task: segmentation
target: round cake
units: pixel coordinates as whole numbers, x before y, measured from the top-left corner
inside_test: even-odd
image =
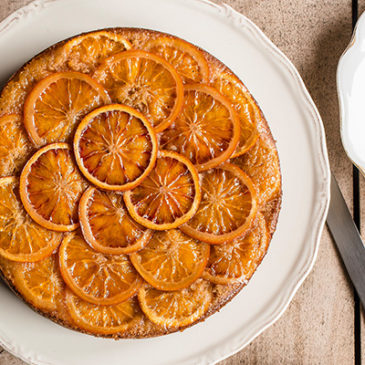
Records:
[[[218,59],[195,45],[171,35],[150,30],[129,28],[112,28],[82,34],[55,44],[36,56],[15,73],[2,90],[0,102],[0,274],[12,290],[37,312],[66,327],[92,335],[117,338],[139,338],[163,335],[187,328],[215,313],[245,287],[265,256],[275,229],[281,203],[281,178],[279,160],[274,140],[262,111],[240,79]]]

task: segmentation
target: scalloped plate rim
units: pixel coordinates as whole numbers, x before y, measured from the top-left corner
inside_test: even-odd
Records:
[[[221,350],[193,359],[190,358],[183,362],[177,364],[214,364],[236,353],[245,347],[267,328],[279,319],[289,305],[291,300],[302,283],[310,272],[314,264],[318,251],[319,243],[327,214],[329,204],[330,190],[330,172],[326,144],[324,128],[318,111],[304,83],[295,67],[291,62],[269,39],[254,23],[245,16],[220,0],[218,4],[208,0],[187,0],[191,3],[195,2],[205,4],[220,10],[226,11],[234,19],[236,27],[241,27],[243,32],[247,30],[253,33],[256,38],[267,51],[272,54],[277,62],[281,63],[296,84],[296,89],[298,96],[304,103],[308,111],[312,117],[313,126],[317,132],[319,150],[317,150],[323,176],[323,181],[321,189],[319,193],[322,199],[317,206],[313,229],[309,238],[311,246],[310,256],[303,265],[298,276],[292,279],[290,284],[277,302],[275,307],[259,322],[252,328],[249,334],[235,340],[235,342],[219,348]],[[11,14],[0,23],[0,36],[5,32],[9,30],[11,26],[20,21],[23,16],[27,16],[38,9],[63,0],[36,0],[19,9]],[[37,365],[52,365],[51,363],[35,360],[24,356],[0,338],[0,344],[4,349],[26,362]]]

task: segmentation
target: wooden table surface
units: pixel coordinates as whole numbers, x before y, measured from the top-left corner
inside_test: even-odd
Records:
[[[360,364],[363,357],[365,362],[365,322],[354,299],[354,294],[327,228],[324,229],[318,256],[313,270],[295,296],[287,310],[281,318],[241,352],[220,363],[220,365],[247,364],[312,364]],[[291,60],[298,69],[316,104],[322,117],[326,132],[331,168],[339,183],[348,205],[352,210],[353,202],[353,168],[345,154],[340,141],[338,108],[335,77],[338,59],[348,43],[352,32],[352,16],[357,5],[359,15],[365,10],[365,0],[230,0],[226,2],[255,22],[266,34]],[[18,8],[30,2],[30,0],[0,0],[0,20]],[[0,347],[0,365],[19,365],[25,363],[15,358]],[[360,176],[360,197],[365,197],[365,180]],[[365,207],[359,212],[365,229]]]

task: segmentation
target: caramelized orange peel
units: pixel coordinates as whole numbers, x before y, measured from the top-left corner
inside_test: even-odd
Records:
[[[153,232],[140,225],[130,217],[124,203],[122,195],[114,192],[106,192],[100,191],[91,186],[83,195],[80,200],[79,209],[80,225],[85,239],[89,245],[97,251],[107,254],[128,254],[140,250],[148,244],[152,236]]]
[[[119,53],[104,60],[95,72],[94,77],[108,90],[113,101],[133,107],[142,113],[151,123],[157,133],[161,132],[169,126],[176,118],[180,112],[183,104],[184,93],[183,84],[181,78],[173,66],[161,57],[145,51],[139,50],[131,50]]]
[[[163,230],[175,228],[188,221],[197,212],[201,197],[201,192],[198,174],[195,168],[190,161],[183,156],[174,152],[160,150],[158,156],[154,170],[151,173],[139,186],[132,190],[125,192],[124,199],[128,210],[133,219],[142,225],[148,228],[158,230]]]
[[[130,107],[118,104],[110,104],[96,109],[87,115],[79,125],[76,131],[74,141],[74,151],[77,163],[81,171],[90,182],[102,189],[124,191],[132,189],[141,183],[153,169],[157,156],[157,139],[154,130],[148,121],[142,114]]]
[[[221,244],[231,241],[236,237],[243,236],[249,231],[258,209],[258,201],[256,188],[249,177],[238,167],[230,163],[226,163],[216,168],[203,172],[201,185],[202,189],[202,198],[197,213],[185,224],[179,227],[184,233],[196,239],[213,244]]]
[[[235,150],[239,141],[240,135],[240,124],[237,114],[231,106],[229,101],[215,89],[207,85],[201,84],[194,84],[185,86],[185,99],[182,111],[176,119],[171,128],[165,130],[161,135],[160,143],[162,148],[178,152],[186,157],[194,164],[198,171],[208,170],[219,165],[229,159]]]
[[[132,254],[130,257],[133,265],[143,278],[152,286],[157,289],[169,291],[182,289],[188,287],[200,277],[208,261],[210,249],[208,244],[195,240],[187,236],[178,229],[173,229],[154,233],[148,245],[144,249]]]
[[[77,168],[74,162],[70,145],[66,143],[54,143],[46,146],[38,150],[30,159],[25,166],[20,177],[20,197],[25,209],[34,221],[47,229],[56,231],[65,232],[77,229],[79,225],[77,209],[79,200],[87,185]]]
[[[81,118],[96,107],[110,103],[110,99],[108,94],[104,88],[88,75],[77,72],[60,72],[52,74],[38,82],[27,97],[24,106],[24,125],[30,138],[37,148],[46,144],[58,142],[70,142],[73,136],[74,131]]]

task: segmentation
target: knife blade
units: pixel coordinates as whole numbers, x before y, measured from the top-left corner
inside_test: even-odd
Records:
[[[327,224],[335,242],[349,276],[358,294],[363,307],[365,310],[365,247],[358,230],[355,224],[335,178],[332,174],[331,181],[331,196],[329,210],[327,218]]]

